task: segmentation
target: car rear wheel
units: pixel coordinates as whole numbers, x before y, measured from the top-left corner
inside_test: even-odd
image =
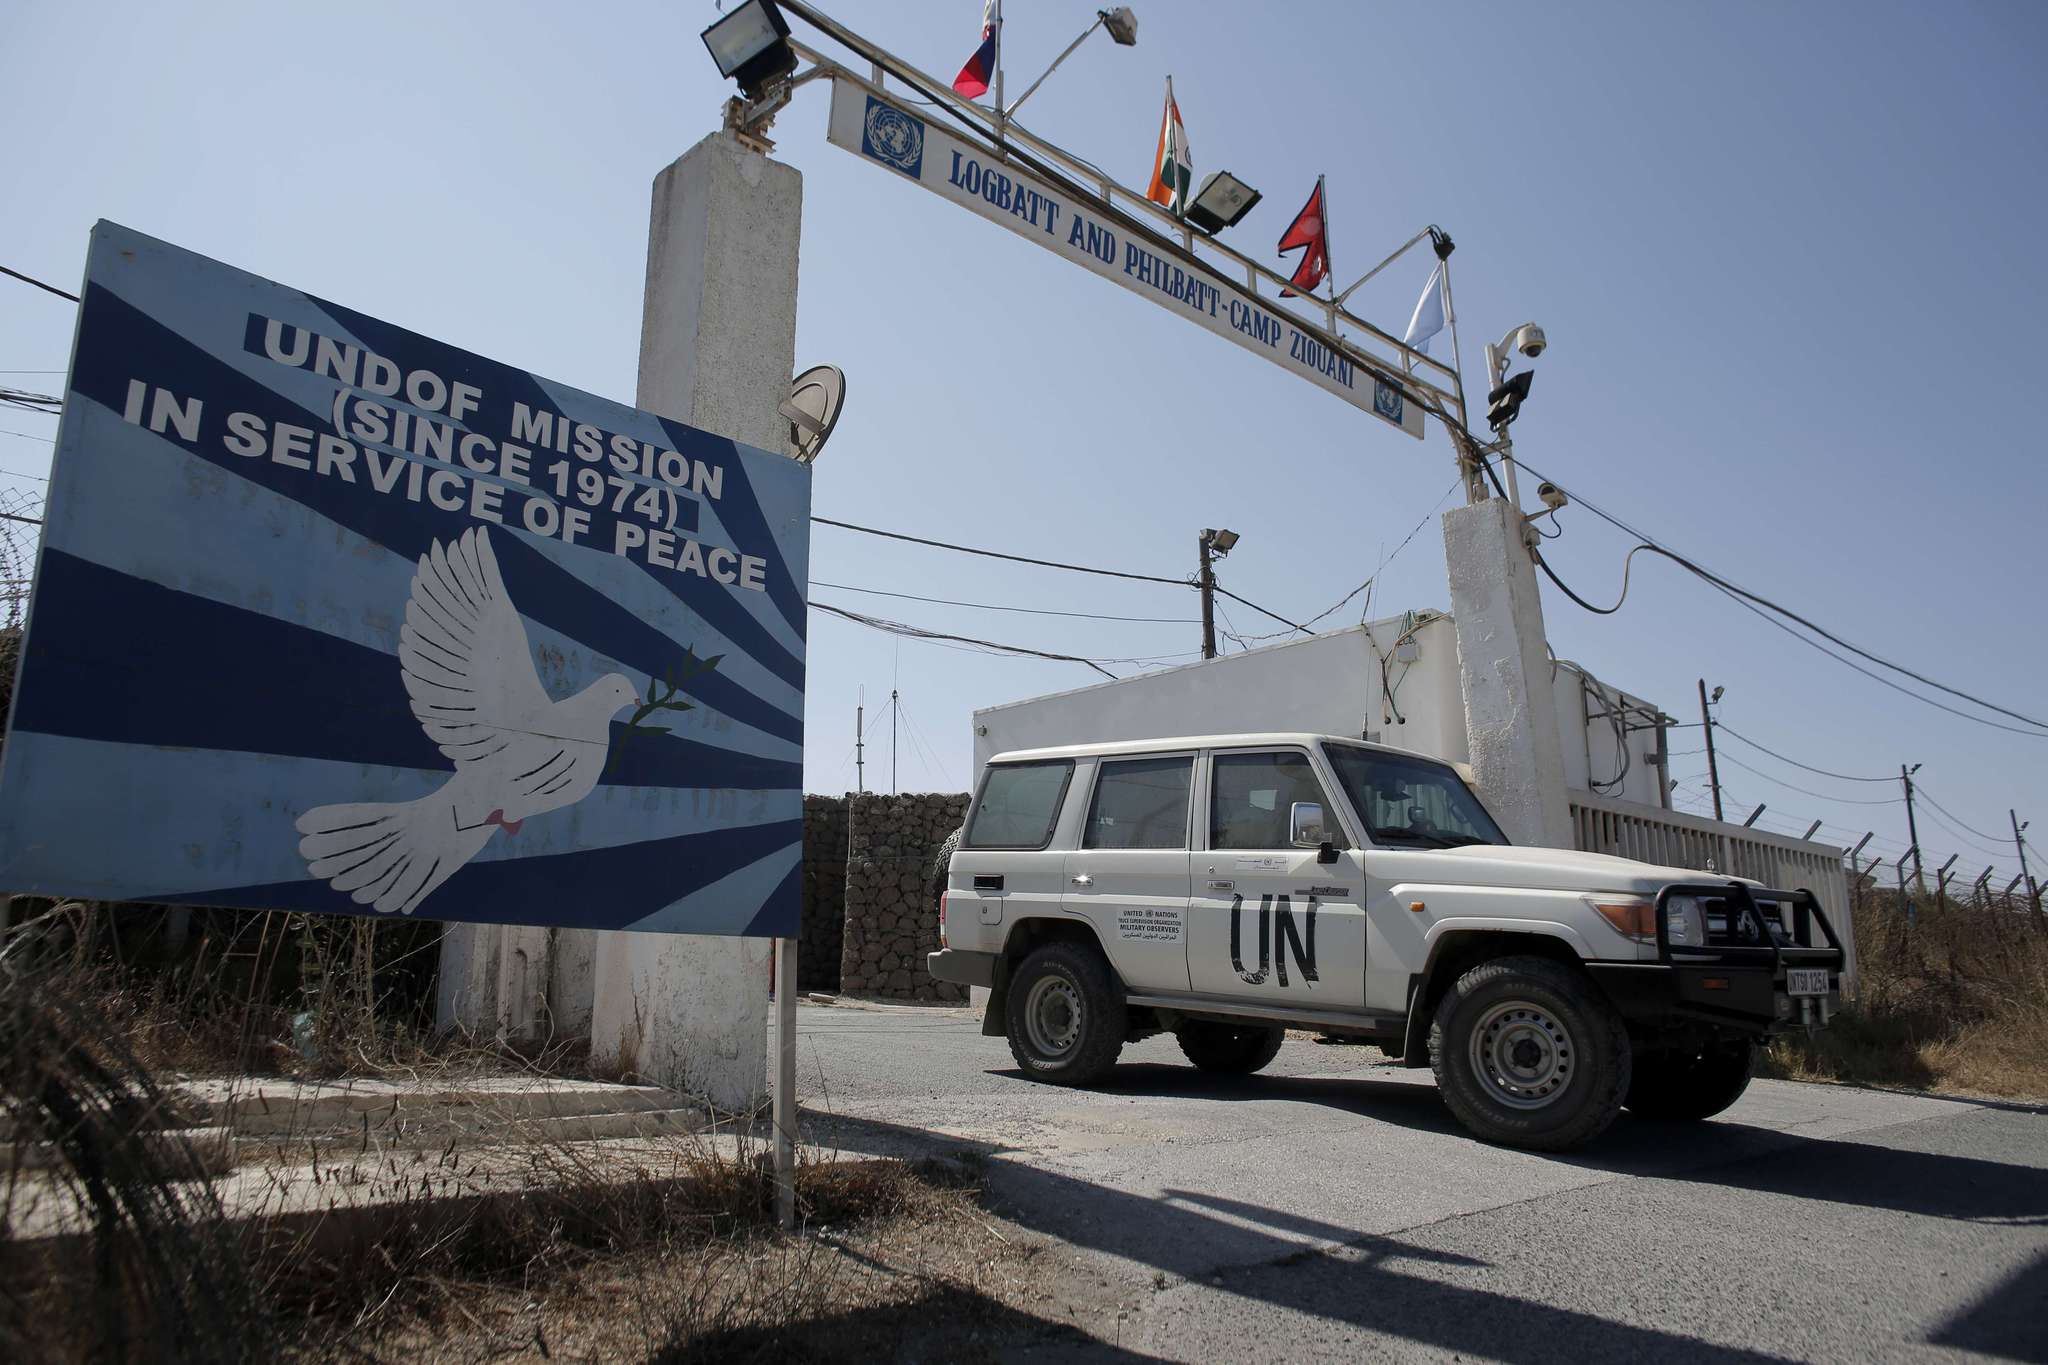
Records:
[[[1542,957],[1507,957],[1483,963],[1464,973],[1448,990],[1436,1010],[1430,1036],[1431,1065],[1445,1102],[1462,1124],[1486,1141],[1540,1150],[1566,1150],[1588,1142],[1611,1125],[1629,1088],[1631,1069],[1630,1045],[1621,1018],[1590,981],[1569,967]]]
[[[1196,1021],[1184,1024],[1175,1032],[1180,1048],[1191,1063],[1204,1071],[1228,1074],[1249,1074],[1261,1070],[1275,1058],[1284,1040],[1284,1029],[1277,1027],[1238,1026],[1209,1022]]]
[[[1703,1120],[1726,1110],[1740,1098],[1751,1080],[1757,1048],[1745,1040],[1686,1050],[1661,1050],[1640,1054],[1634,1059],[1633,1073],[1624,1104],[1637,1118],[1665,1120]]]
[[[1034,1079],[1071,1086],[1085,1086],[1099,1081],[1117,1061],[1127,1032],[1126,1007],[1107,964],[1095,948],[1068,942],[1055,942],[1039,947],[1023,959],[1012,976],[1007,992],[1006,1031],[1013,1056],[1022,1070]]]

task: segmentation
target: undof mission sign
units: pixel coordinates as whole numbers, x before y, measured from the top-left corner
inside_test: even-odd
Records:
[[[801,765],[810,474],[808,466],[538,378],[104,222],[94,231],[22,661],[0,774],[0,885],[13,893],[710,934],[794,935],[799,920]]]
[[[834,80],[828,140],[909,179],[1293,372],[1420,440],[1424,434],[1423,411],[1394,386],[1320,343],[1281,311],[1267,308],[1209,269],[1187,269],[1082,204],[1012,164],[991,162],[985,153],[848,80]]]

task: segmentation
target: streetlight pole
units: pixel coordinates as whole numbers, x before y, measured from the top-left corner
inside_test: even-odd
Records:
[[[1724,821],[1721,787],[1719,783],[1713,733],[1713,721],[1709,701],[1703,678],[1698,680],[1698,688],[1705,739],[1705,743],[1715,820]],[[1723,689],[1715,688],[1715,700],[1719,697]]]
[[[1198,544],[1198,571],[1197,584],[1201,598],[1202,622],[1202,642],[1201,657],[1206,660],[1217,656],[1214,623],[1214,601],[1215,585],[1213,566],[1214,560],[1227,556],[1240,537],[1231,530],[1210,528],[1201,532]]]
[[[1920,847],[1918,841],[1914,802],[1914,792],[1911,776],[1922,765],[1915,763],[1909,768],[1901,764],[1901,774],[1909,826],[1909,840],[1913,863],[1916,887],[1924,894],[1924,871]]]

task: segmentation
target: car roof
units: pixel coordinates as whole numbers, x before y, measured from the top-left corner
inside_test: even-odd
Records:
[[[987,762],[997,764],[1040,760],[1185,752],[1189,750],[1313,745],[1326,742],[1358,747],[1450,766],[1442,760],[1410,750],[1361,741],[1355,738],[1309,732],[1254,732],[1250,733],[1218,734],[1083,744],[1008,751],[992,756]]]

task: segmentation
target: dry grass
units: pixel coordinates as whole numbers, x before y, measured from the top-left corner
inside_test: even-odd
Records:
[[[1854,910],[1861,976],[1860,999],[1817,1036],[1780,1041],[1769,1054],[1772,1070],[1786,1077],[2025,1099],[2048,1099],[2048,937],[2030,915],[2005,907],[1921,907],[1909,924],[1889,895],[1866,896]]]

